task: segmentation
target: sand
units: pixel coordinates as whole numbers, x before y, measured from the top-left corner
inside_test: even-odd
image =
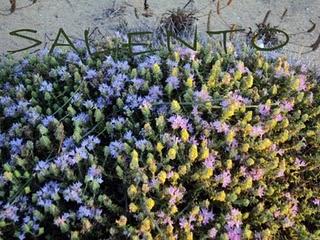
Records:
[[[143,26],[147,29],[158,25],[162,14],[171,9],[185,6],[187,0],[148,0],[151,18],[143,16],[144,10],[143,0],[131,0],[125,1],[115,0],[39,0],[33,5],[26,7],[32,0],[17,0],[17,10],[13,13],[6,16],[0,14],[0,54],[4,54],[9,50],[15,50],[31,45],[27,40],[8,35],[14,30],[27,28],[36,30],[37,33],[29,35],[42,41],[41,48],[46,44],[50,46],[58,31],[61,26],[72,39],[83,39],[83,33],[85,29],[98,29],[104,35],[127,24],[128,29],[137,26]],[[234,24],[247,30],[256,28],[256,23],[261,23],[268,9],[272,11],[268,20],[272,26],[279,25],[279,28],[290,34],[305,31],[312,26],[310,20],[317,24],[313,32],[295,35],[290,35],[290,43],[282,49],[291,58],[301,58],[305,63],[320,65],[320,48],[314,52],[300,56],[300,52],[311,50],[301,45],[311,46],[320,34],[320,0],[233,0],[230,6],[221,10],[220,17],[216,13],[216,0],[195,0],[192,6],[198,11],[196,15],[198,19],[197,23],[199,31],[205,32],[207,28],[208,12],[212,11],[210,30],[227,30],[229,25]],[[9,0],[0,0],[1,14],[8,14],[10,7]],[[281,14],[287,9],[286,17],[281,21]],[[221,0],[221,6],[225,6],[228,0]],[[33,51],[37,49],[29,49]]]

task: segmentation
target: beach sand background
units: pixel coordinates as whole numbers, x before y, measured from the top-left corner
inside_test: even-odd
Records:
[[[50,45],[61,27],[74,39],[84,39],[83,33],[85,29],[97,29],[105,36],[127,24],[128,29],[139,26],[149,30],[158,25],[162,16],[166,11],[180,7],[181,8],[189,1],[185,0],[148,0],[150,17],[143,16],[144,11],[144,0],[53,0],[37,0],[35,4],[28,6],[33,0],[17,0],[17,10],[10,15],[10,0],[0,0],[0,50],[0,54],[4,54],[9,50],[16,50],[30,45],[27,40],[8,35],[11,31],[27,28],[37,30],[36,34],[29,35]],[[256,24],[262,22],[267,11],[272,10],[268,21],[273,26],[279,25],[279,28],[290,34],[306,31],[312,26],[311,19],[316,25],[315,29],[310,33],[290,35],[290,43],[282,49],[290,58],[301,59],[307,64],[320,66],[320,48],[313,52],[300,56],[299,52],[304,52],[311,49],[299,45],[309,46],[316,41],[320,33],[320,0],[233,0],[229,6],[221,10],[220,15],[216,14],[217,0],[196,0],[187,7],[192,7],[196,10],[197,24],[199,31],[205,32],[207,28],[208,14],[211,9],[211,19],[210,30],[214,31],[228,29],[228,25],[234,24],[245,29],[256,29]],[[229,0],[220,0],[220,7],[225,6]],[[287,10],[286,16],[281,22],[280,18],[286,8]]]

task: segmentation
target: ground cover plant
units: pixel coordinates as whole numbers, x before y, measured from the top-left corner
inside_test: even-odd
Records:
[[[3,58],[0,63],[0,239],[254,239],[320,239],[319,153],[320,135],[319,76],[304,65],[289,64],[285,57],[270,54],[266,56],[244,45],[228,45],[227,52],[209,43],[199,44],[196,52],[179,46],[171,53],[164,48],[158,53],[127,59],[126,55],[102,56],[92,59],[84,50],[80,53],[56,50],[51,56],[44,51],[27,57],[18,62],[10,58]],[[109,41],[109,48],[115,42]]]

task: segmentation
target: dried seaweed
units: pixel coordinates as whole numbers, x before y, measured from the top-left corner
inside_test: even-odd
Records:
[[[160,22],[160,28],[162,29],[166,29],[173,32],[173,33],[178,34],[183,32],[190,31],[194,25],[194,24],[197,19],[195,16],[196,12],[194,9],[186,9],[178,8],[173,10],[169,10],[163,14],[161,19]]]
[[[220,0],[218,0],[217,3],[216,10],[218,15],[220,15]]]
[[[287,13],[287,9],[285,9],[280,19],[283,20]]]

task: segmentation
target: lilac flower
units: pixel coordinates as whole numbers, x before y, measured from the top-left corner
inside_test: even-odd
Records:
[[[263,186],[259,186],[259,188],[257,190],[257,194],[261,199],[263,197],[265,192],[265,188]]]
[[[140,78],[135,78],[130,81],[133,83],[133,84],[136,90],[139,90],[144,84],[145,82],[146,81]]]
[[[58,183],[54,181],[51,181],[47,183],[38,191],[36,193],[38,199],[37,201],[37,205],[45,207],[49,207],[52,205],[52,201],[57,195],[60,190],[60,187]]]
[[[215,158],[211,153],[207,159],[204,159],[206,160],[202,163],[204,164],[206,168],[208,168],[212,169],[215,162]]]
[[[168,189],[168,193],[170,196],[169,204],[171,205],[175,205],[174,204],[182,199],[185,191],[183,191],[179,188],[172,186],[171,185]]]
[[[196,56],[197,52],[198,51],[195,51],[189,48],[184,48],[180,47],[178,48],[177,49],[177,50],[179,54],[183,59],[187,59],[194,60]]]
[[[298,91],[305,91],[307,89],[306,80],[307,80],[306,75],[299,74],[301,75],[298,76],[300,80],[299,84]]]
[[[97,71],[93,69],[90,69],[86,71],[86,76],[83,78],[86,80],[90,80],[96,77],[97,75]]]
[[[7,117],[14,117],[16,114],[18,110],[16,105],[10,105],[4,108],[4,116]]]
[[[147,98],[150,102],[154,102],[159,100],[163,95],[163,92],[160,86],[153,86],[149,88],[149,92]]]
[[[221,182],[222,182],[222,187],[224,188],[228,186],[231,182],[231,174],[229,170],[225,170],[227,171],[223,171],[222,173],[215,177],[215,180]]]
[[[84,112],[80,113],[72,118],[73,121],[76,122],[84,124],[88,122],[89,122],[90,118],[88,114],[86,113],[82,113]]]
[[[8,96],[0,96],[0,105],[5,106],[10,105],[8,104],[12,103],[12,99]]]
[[[214,219],[214,213],[213,215],[212,211],[208,211],[208,209],[204,208],[202,208],[200,214],[201,215],[203,219],[202,221],[205,225],[209,223],[210,221]]]
[[[28,122],[33,125],[35,125],[37,121],[38,120],[40,119],[40,115],[35,108],[30,108],[29,110],[25,112],[25,117]]]
[[[139,63],[138,68],[140,70],[144,68],[152,68],[154,64],[160,64],[161,60],[159,56],[157,55],[152,55],[147,57],[146,57],[143,62]]]
[[[48,169],[49,169],[50,165],[48,161],[43,161],[41,160],[40,162],[39,160],[34,168],[34,171],[39,173],[40,172],[44,171]]]
[[[95,105],[94,101],[91,100],[87,100],[83,102],[83,106],[84,106],[89,109],[93,109],[95,106]]]
[[[134,140],[134,138],[132,134],[132,131],[130,130],[125,133],[123,138],[128,141],[130,141]]]
[[[42,92],[51,92],[53,91],[53,87],[52,83],[46,81],[42,81],[40,85],[40,87],[39,91]]]
[[[115,93],[118,93],[115,95],[119,96],[120,95],[120,91],[123,90],[125,84],[125,80],[126,82],[128,78],[125,74],[119,74],[117,75],[116,75],[112,82],[112,86],[114,90]]]
[[[230,213],[227,214],[226,217],[227,224],[229,228],[239,228],[242,224],[241,217],[241,213],[238,209],[232,208],[230,212]]]
[[[68,62],[75,63],[77,64],[81,62],[81,60],[78,54],[74,52],[70,51],[67,53],[67,57],[66,59]]]
[[[194,100],[201,102],[210,102],[212,101],[212,97],[209,94],[207,90],[202,89],[201,91],[197,91],[194,93],[194,97],[197,98]]]
[[[103,83],[99,85],[98,89],[102,95],[109,96],[115,95],[114,94],[114,89],[110,86],[104,83]]]
[[[213,122],[212,125],[216,130],[219,133],[223,133],[227,134],[228,133],[230,129],[229,130],[229,125],[224,122],[222,122],[217,120]]]
[[[117,158],[117,157],[124,149],[124,144],[122,142],[118,141],[114,141],[110,143],[109,148],[110,152],[112,156],[112,157]]]
[[[22,142],[24,141],[20,138],[16,138],[10,141],[10,150],[11,154],[20,154],[22,150],[23,146]]]
[[[58,226],[60,226],[64,224],[67,224],[70,217],[70,214],[69,213],[65,213],[61,216],[60,216],[54,220],[54,224]]]
[[[313,204],[317,206],[320,206],[320,198],[314,198],[312,201]]]
[[[80,220],[81,219],[85,217],[91,219],[95,218],[96,217],[100,217],[100,216],[102,212],[102,210],[93,208],[94,207],[90,208],[86,206],[80,206],[80,207],[77,212],[77,216]]]
[[[80,93],[76,93],[72,96],[71,103],[73,104],[77,103],[81,103],[82,99],[82,94]]]
[[[82,183],[78,182],[77,182],[72,185],[64,190],[63,193],[64,199],[68,202],[70,201],[74,201],[78,203],[82,203],[81,194],[82,196],[82,188],[81,190]]]
[[[208,235],[210,238],[211,239],[215,239],[218,231],[217,232],[216,228],[212,227],[214,228],[212,228],[208,231]]]
[[[256,125],[258,126],[254,126],[253,125],[252,130],[249,135],[252,137],[259,137],[257,136],[262,137],[265,133],[265,131],[261,125]]]
[[[166,79],[166,83],[174,89],[178,89],[179,87],[180,81],[177,77],[171,76],[170,77]]]
[[[149,146],[151,146],[151,143],[145,139],[140,139],[142,140],[137,140],[135,143],[136,148],[142,151],[143,151]]]
[[[227,98],[221,102],[221,106],[224,108],[226,108],[231,104],[235,104],[237,106],[245,104],[249,104],[252,102],[247,98],[242,97],[239,93],[239,91],[234,91],[236,92],[232,92],[228,93]]]
[[[56,70],[57,70],[57,72],[58,76],[62,77],[63,76],[67,73],[67,67],[65,66],[58,66]]]
[[[69,138],[65,138],[63,142],[62,148],[63,150],[67,150],[73,148],[74,146],[74,139],[73,141],[72,137],[67,137]]]
[[[44,126],[46,127],[50,126],[48,125],[55,120],[57,119],[53,116],[51,115],[47,115],[49,116],[44,117],[41,121]]]
[[[270,105],[264,104],[260,104],[259,107],[259,113],[263,116],[268,116],[270,113],[270,109],[271,109]]]
[[[0,148],[4,146],[5,142],[5,135],[6,137],[5,133],[1,133],[0,131]]]
[[[264,170],[260,168],[254,168],[256,169],[252,169],[250,172],[250,174],[253,180],[256,181],[260,180],[263,176],[264,174]]]
[[[283,101],[280,105],[280,107],[281,111],[288,112],[293,110],[293,103],[288,101]]]
[[[307,166],[306,165],[305,161],[298,158],[296,158],[294,164],[297,168],[303,167]]]
[[[6,205],[2,206],[1,207],[2,210],[0,210],[0,218],[1,220],[5,220],[6,219],[14,222],[18,222],[19,220],[19,218],[17,214],[18,210],[19,209],[15,206],[8,203]]]
[[[142,97],[135,94],[131,94],[127,95],[127,97],[125,101],[126,106],[124,107],[125,111],[127,109],[132,109],[130,110],[134,109],[139,108],[142,103],[144,99]]]
[[[93,150],[95,146],[101,142],[99,138],[91,135],[89,136],[84,140],[82,141],[81,145],[84,149],[85,147],[89,150]]]
[[[178,115],[174,116],[173,116],[168,119],[168,120],[171,124],[171,127],[174,129],[179,129],[179,128],[183,129],[187,129],[188,127],[188,122],[189,120],[182,117]]]
[[[89,181],[94,181],[100,184],[103,182],[102,177],[102,172],[101,168],[99,168],[95,166],[92,166],[88,169],[87,178]]]

